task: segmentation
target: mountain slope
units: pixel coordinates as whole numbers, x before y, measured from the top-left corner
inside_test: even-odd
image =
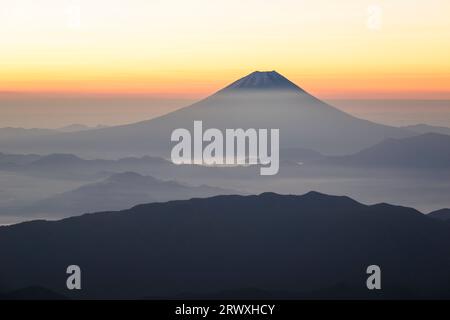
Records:
[[[450,136],[448,135],[433,133],[428,133],[403,139],[389,139],[352,155],[337,157],[329,157],[325,160],[321,159],[322,163],[347,165],[352,166],[398,167],[409,168],[450,169]]]
[[[67,296],[89,298],[175,297],[189,291],[200,297],[216,292],[254,288],[272,293],[276,297],[287,297],[281,292],[322,292],[321,297],[332,297],[335,290],[327,290],[341,283],[343,288],[356,288],[358,293],[346,292],[354,298],[366,292],[367,266],[374,264],[381,266],[383,290],[374,294],[377,298],[389,297],[404,298],[411,297],[411,293],[419,297],[450,297],[450,229],[448,224],[428,217],[413,209],[385,204],[366,206],[346,197],[331,196],[311,192],[302,196],[286,196],[268,193],[257,196],[227,196],[141,205],[125,211],[93,214],[53,222],[37,221],[0,228],[0,273],[6,286],[13,289],[35,284]],[[83,290],[76,292],[65,290],[65,269],[72,264],[79,264],[85,277]],[[304,296],[291,293],[290,297]]]
[[[155,119],[132,124],[82,132],[60,134],[56,136],[44,137],[0,142],[0,149],[9,152],[14,151],[48,153],[60,152],[76,154],[89,157],[117,157],[148,154],[169,157],[172,145],[170,138],[173,130],[179,128],[193,129],[193,120],[202,120],[205,128],[217,128],[223,130],[227,128],[280,128],[280,148],[302,148],[311,149],[327,154],[344,154],[357,151],[391,137],[404,137],[414,134],[407,130],[378,124],[356,118],[337,109],[315,98],[276,72],[271,72],[254,72],[199,102]]]

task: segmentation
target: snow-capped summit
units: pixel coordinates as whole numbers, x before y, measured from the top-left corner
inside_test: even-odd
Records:
[[[234,82],[220,91],[227,92],[231,90],[266,90],[270,89],[281,90],[299,90],[303,92],[303,90],[295,84],[277,72],[275,71],[256,71]]]

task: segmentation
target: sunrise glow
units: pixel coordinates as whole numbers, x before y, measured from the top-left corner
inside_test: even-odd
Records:
[[[316,95],[328,97],[373,97],[384,96],[398,98],[450,98],[450,24],[448,17],[450,2],[443,0],[388,0],[302,1],[286,0],[269,3],[254,0],[218,2],[201,0],[191,1],[95,0],[48,0],[36,1],[18,0],[12,1],[2,0],[0,10],[0,91],[44,92],[139,93],[177,97],[201,97],[254,70],[277,70]]]

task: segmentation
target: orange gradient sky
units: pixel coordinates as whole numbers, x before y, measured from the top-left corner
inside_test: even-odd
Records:
[[[276,70],[312,93],[323,98],[393,98],[450,99],[450,0],[281,0],[273,1],[251,0],[178,0],[0,0],[0,92],[32,92],[142,94],[175,98],[200,98],[255,70]]]

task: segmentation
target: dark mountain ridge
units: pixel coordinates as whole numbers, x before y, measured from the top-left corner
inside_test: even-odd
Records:
[[[13,289],[35,284],[70,297],[105,298],[175,297],[191,291],[197,296],[206,296],[212,292],[228,292],[245,288],[256,288],[279,298],[305,297],[294,292],[316,292],[314,296],[323,298],[348,295],[354,298],[366,297],[366,267],[375,263],[382,268],[382,291],[372,294],[378,298],[406,298],[414,296],[425,298],[449,298],[450,288],[450,229],[448,224],[428,217],[413,209],[385,204],[366,206],[347,197],[332,196],[311,192],[302,196],[282,195],[267,193],[256,196],[226,196],[140,205],[125,211],[90,214],[52,222],[36,221],[0,228],[0,253],[2,260],[0,271],[6,286]],[[82,268],[84,283],[83,290],[76,292],[65,290],[66,267],[76,263]],[[343,288],[351,288],[346,293],[333,290],[337,283]]]

